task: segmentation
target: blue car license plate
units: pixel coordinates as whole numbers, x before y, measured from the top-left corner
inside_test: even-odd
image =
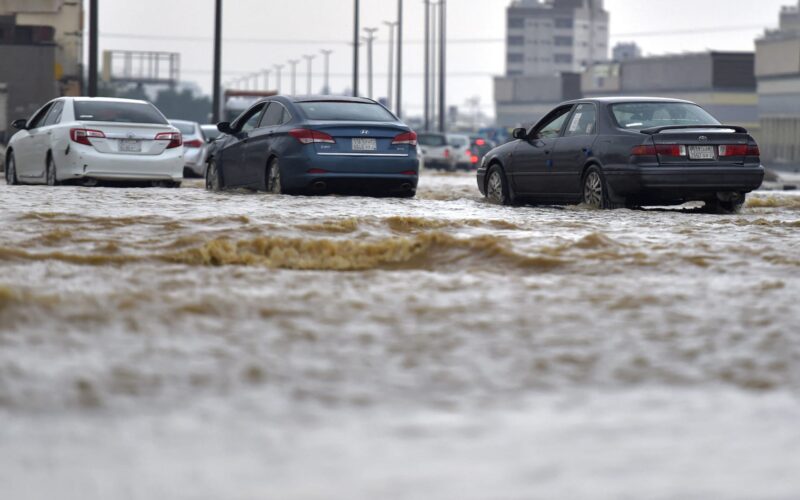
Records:
[[[352,149],[355,151],[377,151],[377,143],[376,139],[372,138],[352,138]]]

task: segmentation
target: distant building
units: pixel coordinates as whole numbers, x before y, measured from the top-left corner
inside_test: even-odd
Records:
[[[19,118],[27,118],[37,109],[51,99],[59,95],[59,89],[55,77],[55,52],[56,46],[53,40],[54,28],[47,26],[16,26],[13,16],[0,16],[0,86],[5,87],[5,107],[0,113],[5,118],[0,124],[0,139],[5,143],[15,131],[10,126],[12,121]]]
[[[50,39],[54,44],[55,57],[54,66],[54,77],[60,83],[60,95],[82,95],[81,87],[83,67],[83,2],[74,0],[0,0],[0,16],[8,16],[13,17],[18,30],[23,32],[26,28],[41,27],[47,27],[52,28],[53,32]]]
[[[609,26],[609,13],[603,9],[603,0],[514,0],[507,9],[506,75],[495,79],[495,96],[498,125],[511,126],[533,123],[541,117],[542,110],[547,110],[561,100],[579,96],[579,73],[596,63],[608,60]]]
[[[641,58],[642,56],[641,48],[634,42],[621,42],[614,46],[612,50],[612,60],[615,62],[621,62]]]
[[[759,110],[760,126],[759,142],[764,162],[773,165],[785,164],[795,166],[800,165],[800,1],[797,7],[784,7],[781,12],[779,30],[769,31],[761,38],[756,41],[756,61],[755,70],[758,83]]]
[[[582,76],[582,93],[586,96],[653,96],[685,99],[698,103],[723,122],[753,128],[758,128],[758,102],[754,69],[754,54],[745,52],[704,52],[633,59],[617,63],[600,64],[588,69]]]

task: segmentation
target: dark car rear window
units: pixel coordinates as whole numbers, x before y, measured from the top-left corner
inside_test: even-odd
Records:
[[[334,121],[356,121],[381,122],[396,121],[396,118],[387,110],[378,104],[347,102],[316,101],[318,102],[307,102],[297,103],[297,105],[309,120]]]
[[[80,121],[91,121],[108,122],[129,123],[168,124],[167,120],[163,116],[153,105],[148,103],[126,102],[100,101],[74,101],[76,119]]]
[[[436,134],[420,134],[418,137],[418,141],[420,145],[434,147],[447,145],[447,141],[445,136],[440,135]]]
[[[634,102],[632,103],[620,103],[611,105],[612,112],[619,126],[626,129],[639,130],[656,127],[669,126],[698,125],[720,125],[719,121],[699,106],[690,103],[668,102]]]

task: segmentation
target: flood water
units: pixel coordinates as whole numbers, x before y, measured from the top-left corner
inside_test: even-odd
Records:
[[[800,494],[800,196],[790,193],[756,193],[739,216],[707,215],[690,210],[599,211],[578,207],[497,207],[481,200],[472,176],[427,175],[414,201],[349,197],[289,197],[241,192],[214,194],[192,181],[179,190],[0,186],[0,497],[10,499],[456,499],[796,499]]]

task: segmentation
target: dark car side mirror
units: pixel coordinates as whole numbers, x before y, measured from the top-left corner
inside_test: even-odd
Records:
[[[512,133],[512,137],[516,139],[527,139],[528,137],[528,131],[524,128],[515,128]]]
[[[18,119],[12,122],[12,126],[14,129],[21,130],[26,130],[27,128],[27,120],[25,119]]]
[[[217,124],[217,128],[221,133],[228,134],[233,134],[234,132],[231,126],[230,122],[221,122]]]

